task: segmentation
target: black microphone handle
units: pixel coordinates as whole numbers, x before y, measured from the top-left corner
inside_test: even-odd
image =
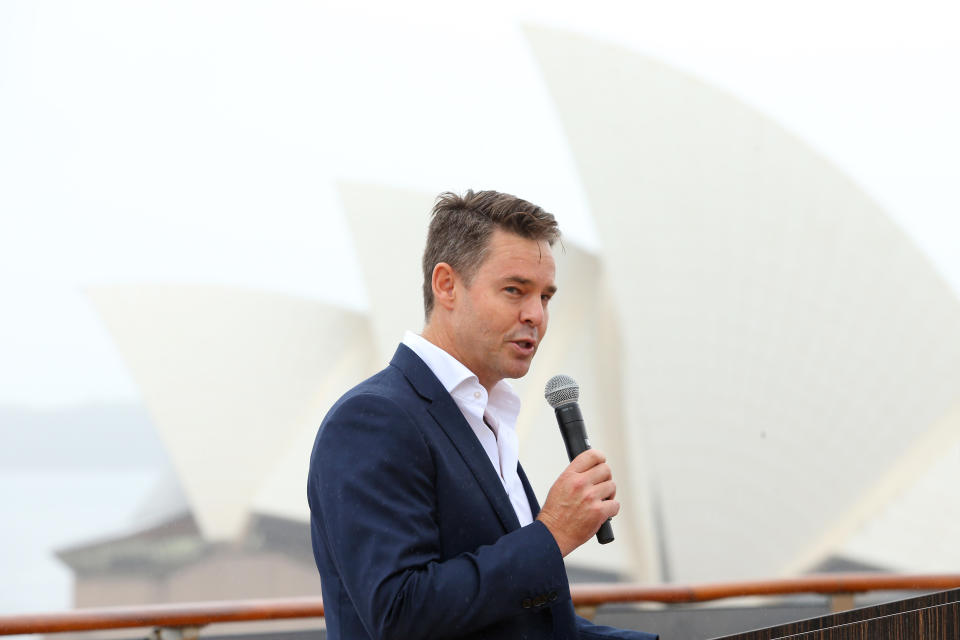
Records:
[[[561,433],[570,461],[583,452],[591,448],[586,433],[585,424],[577,402],[571,402],[555,408],[555,413]],[[606,544],[614,540],[610,518],[601,525],[596,534],[597,539],[600,544]]]

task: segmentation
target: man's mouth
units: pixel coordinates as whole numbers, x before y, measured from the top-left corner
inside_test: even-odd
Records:
[[[537,343],[535,339],[522,339],[518,340],[512,340],[511,343],[515,345],[520,352],[525,355],[531,354],[535,351]]]

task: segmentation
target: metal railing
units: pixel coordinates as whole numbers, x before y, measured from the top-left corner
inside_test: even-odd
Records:
[[[572,601],[578,610],[588,615],[601,605],[611,603],[697,603],[737,597],[807,594],[831,595],[833,610],[852,608],[854,594],[875,591],[933,591],[960,587],[960,574],[890,574],[862,573],[813,575],[793,578],[688,585],[576,584],[571,586]],[[173,630],[179,638],[196,638],[202,626],[217,623],[262,621],[324,617],[323,602],[317,597],[273,599],[81,609],[67,612],[0,616],[0,635],[153,627],[155,637],[162,637],[162,630]]]

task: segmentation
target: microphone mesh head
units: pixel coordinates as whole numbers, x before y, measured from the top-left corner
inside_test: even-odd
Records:
[[[555,409],[560,406],[578,401],[579,397],[579,386],[575,380],[569,376],[560,374],[553,377],[548,380],[545,387],[544,395],[549,405]]]

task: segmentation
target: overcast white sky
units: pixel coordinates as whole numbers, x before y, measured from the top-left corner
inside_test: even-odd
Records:
[[[560,123],[522,33],[522,24],[556,26],[615,43],[676,66],[735,95],[798,136],[854,179],[913,238],[952,287],[960,293],[960,49],[956,2],[628,2],[552,3],[172,2],[6,2],[0,3],[0,370],[0,404],[59,405],[80,402],[137,400],[137,390],[82,290],[86,286],[119,282],[221,283],[293,293],[364,308],[365,295],[334,185],[343,179],[434,191],[475,187],[515,192],[556,212],[568,235],[590,246],[598,241]]]

